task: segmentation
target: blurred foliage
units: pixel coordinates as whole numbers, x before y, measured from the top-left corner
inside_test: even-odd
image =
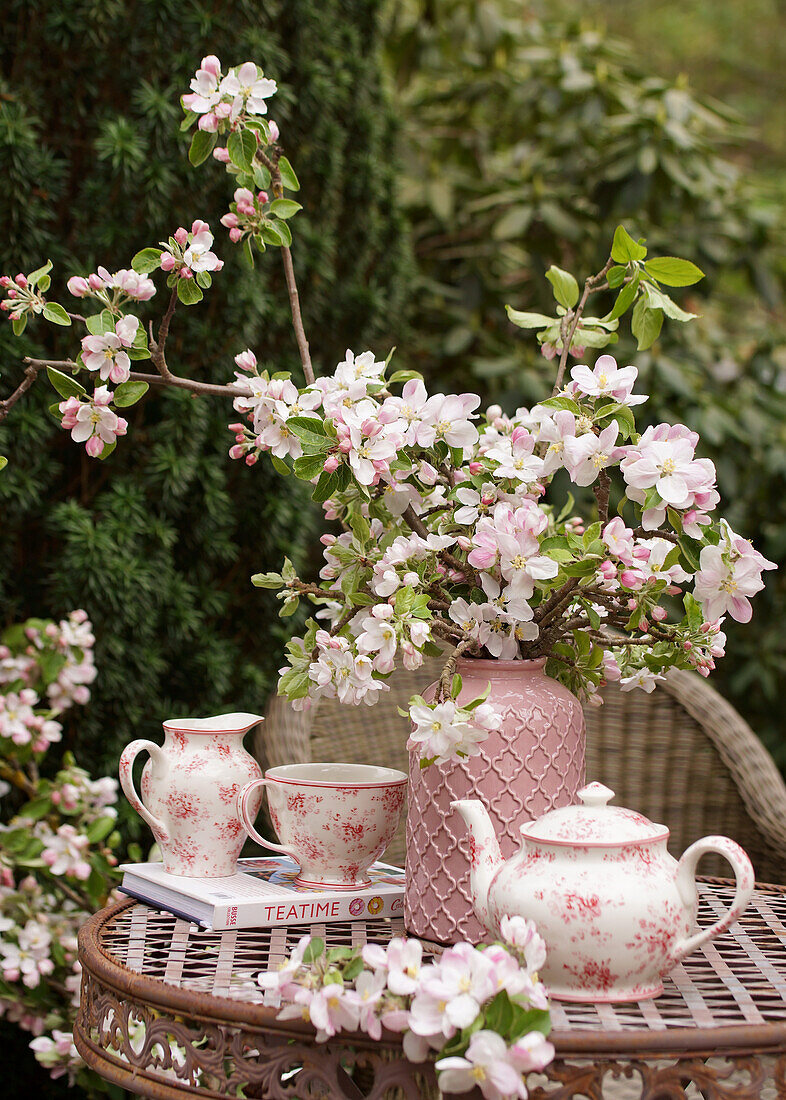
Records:
[[[393,191],[395,119],[381,89],[377,49],[379,11],[375,0],[292,0],[209,2],[108,0],[5,0],[0,54],[0,271],[30,270],[49,256],[56,262],[52,294],[70,305],[64,283],[69,274],[127,267],[136,250],[200,216],[212,224],[225,266],[202,308],[177,312],[166,354],[173,369],[200,379],[232,380],[234,354],[250,345],[271,369],[300,369],[279,255],[273,252],[248,273],[218,222],[231,197],[231,180],[212,160],[196,172],[185,158],[190,135],[179,134],[180,98],[203,54],[213,51],[230,64],[256,59],[281,87],[270,108],[303,184],[294,255],[306,323],[317,367],[333,367],[347,348],[391,343],[389,316],[400,315],[407,287],[408,243]],[[85,764],[114,772],[119,747],[134,737],[155,735],[166,716],[264,708],[292,623],[279,623],[269,602],[249,586],[252,571],[274,567],[286,553],[302,564],[318,520],[302,491],[261,464],[253,470],[228,459],[230,406],[172,391],[149,394],[130,416],[129,438],[104,464],[87,458],[47,416],[52,393],[41,383],[15,408],[0,432],[0,450],[11,460],[0,481],[0,621],[9,622],[37,612],[56,615],[84,605],[95,625],[101,677],[91,706],[68,733]],[[14,389],[22,353],[62,357],[73,353],[73,334],[37,324],[16,342],[5,324],[0,333],[0,393]],[[139,311],[143,318],[161,315],[162,291]]]
[[[506,320],[503,306],[550,312],[550,289],[541,276],[552,262],[583,278],[601,268],[617,223],[646,238],[653,252],[688,256],[708,274],[698,287],[676,294],[682,305],[704,316],[687,326],[671,326],[650,352],[640,353],[623,340],[614,351],[620,361],[638,363],[651,419],[682,421],[702,434],[700,453],[715,459],[726,516],[771,559],[786,563],[786,330],[781,303],[785,277],[783,213],[751,176],[736,167],[731,156],[747,135],[737,116],[719,104],[698,100],[683,79],[663,80],[644,71],[632,47],[574,19],[538,18],[537,5],[525,17],[517,0],[395,0],[387,56],[405,121],[405,201],[412,220],[419,275],[413,324],[416,335],[401,355],[407,364],[460,389],[476,388],[510,408],[542,398],[551,387],[555,369],[539,355],[533,335],[516,331]],[[782,716],[774,707],[786,665],[781,626],[786,612],[786,570],[780,571],[758,599],[752,626],[729,628],[729,654],[712,680],[735,703],[785,766],[786,740]],[[599,316],[612,305],[592,299]]]

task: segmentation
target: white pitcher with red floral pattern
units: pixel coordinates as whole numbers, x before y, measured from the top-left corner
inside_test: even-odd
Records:
[[[130,803],[151,828],[163,855],[164,870],[172,874],[200,878],[225,877],[233,874],[246,836],[236,810],[238,794],[242,787],[261,776],[261,770],[255,759],[242,747],[243,736],[262,720],[261,716],[248,713],[233,713],[200,719],[171,719],[163,723],[165,738],[163,747],[142,738],[131,742],[121,754],[119,773],[121,785]],[[136,756],[143,750],[151,755],[142,772],[140,797],[133,784],[132,768]],[[263,791],[254,792],[256,807],[250,806],[251,812],[258,813]]]
[[[688,954],[732,924],[744,912],[753,891],[755,873],[746,854],[734,841],[722,836],[705,837],[691,845],[677,862],[667,851],[668,829],[629,809],[607,805],[614,793],[599,783],[591,783],[577,793],[583,805],[559,808],[521,827],[522,847],[508,862],[503,861],[489,816],[481,801],[462,800],[451,803],[470,827],[471,886],[475,912],[484,925],[497,934],[503,917],[517,915],[535,922],[548,950],[541,976],[552,998],[591,1002],[641,1000],[662,993],[662,977]],[[737,881],[733,904],[713,925],[696,930],[698,897],[695,873],[700,856],[708,852],[720,853],[731,864]]]

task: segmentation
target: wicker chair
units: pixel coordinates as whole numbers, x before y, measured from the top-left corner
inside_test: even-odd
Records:
[[[786,787],[770,755],[738,713],[700,676],[673,670],[651,695],[637,690],[623,694],[614,684],[604,689],[604,706],[587,709],[587,778],[599,779],[616,791],[616,803],[634,808],[671,828],[670,850],[677,856],[698,837],[718,833],[733,837],[748,851],[760,881],[786,882]],[[333,700],[323,700],[308,713],[295,713],[284,699],[274,697],[267,708],[267,720],[256,735],[255,752],[264,769],[281,763],[326,760],[375,763],[407,770],[407,722],[396,709],[438,676],[440,659],[432,659],[416,672],[398,671],[389,679],[390,689],[373,708],[344,706]],[[403,825],[385,857],[396,864],[404,860]],[[729,875],[729,868],[719,857],[706,857],[702,873]]]

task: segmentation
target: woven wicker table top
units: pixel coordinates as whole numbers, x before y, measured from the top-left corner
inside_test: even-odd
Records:
[[[786,887],[759,886],[742,920],[686,959],[667,977],[662,997],[629,1005],[552,1003],[553,1039],[560,1055],[635,1052],[638,1057],[661,1051],[759,1049],[786,1050]],[[225,1023],[249,1024],[267,1030],[279,1030],[276,1001],[261,991],[255,979],[260,970],[276,966],[307,929],[303,927],[208,932],[139,903],[124,903],[96,914],[82,929],[79,952],[85,969],[120,993],[124,991],[162,1008],[189,1012]],[[330,946],[385,940],[405,933],[401,920],[341,923],[313,926],[309,931],[325,937]],[[700,887],[699,924],[712,923],[730,903],[734,888],[723,880],[705,880]]]

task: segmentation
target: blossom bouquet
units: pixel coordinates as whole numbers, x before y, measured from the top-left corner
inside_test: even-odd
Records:
[[[694,668],[706,676],[724,650],[723,616],[748,621],[751,596],[763,587],[762,572],[775,566],[713,514],[719,502],[712,462],[696,456],[698,436],[685,425],[658,424],[638,433],[633,413],[647,398],[636,391],[637,370],[601,353],[593,366],[567,363],[615,343],[620,321],[627,312],[640,349],[653,344],[665,317],[684,324],[694,316],[678,306],[663,288],[694,284],[703,273],[687,259],[649,257],[645,243],[618,227],[605,265],[583,283],[554,265],[546,273],[556,299],[552,316],[507,309],[512,324],[536,332],[545,360],[555,362],[557,376],[541,402],[508,415],[497,405],[480,414],[477,395],[429,393],[421,377],[369,352],[348,355],[330,374],[316,378],[300,313],[292,254],[290,221],[302,207],[288,196],[300,187],[266,107],[277,86],[252,62],[226,71],[213,56],[204,59],[183,99],[185,129],[197,124],[188,155],[195,166],[213,155],[235,181],[234,200],[222,220],[231,241],[249,254],[277,247],[282,256],[303,372],[302,384],[240,351],[234,381],[214,384],[172,372],[164,350],[177,305],[196,306],[222,268],[210,227],[200,220],[136,254],[129,269],[71,276],[67,289],[94,309],[78,315],[48,298],[50,263],[29,275],[2,276],[3,308],[19,334],[31,317],[86,329],[77,357],[56,362],[28,359],[22,384],[0,406],[2,420],[44,369],[62,400],[52,408],[62,426],[95,457],[106,459],[128,428],[122,413],[154,384],[230,398],[238,415],[230,455],[252,466],[267,454],[278,471],[310,482],[335,532],[323,535],[324,563],[318,584],[300,579],[288,560],[280,572],[256,575],[253,583],[277,590],[286,617],[306,598],[317,609],[303,636],[292,640],[278,689],[300,708],[321,695],[371,705],[379,698],[398,659],[409,669],[452,646],[434,700],[413,697],[410,715],[423,764],[473,755],[500,717],[481,697],[458,705],[457,655],[547,659],[547,673],[590,702],[605,679],[650,691],[668,667]],[[171,294],[163,318],[149,336],[136,313],[157,292],[151,274],[162,271]],[[591,522],[576,514],[568,483],[594,492],[596,515]],[[587,315],[589,298],[602,292],[615,298],[604,316]],[[133,361],[151,359],[156,373],[132,371]]]

